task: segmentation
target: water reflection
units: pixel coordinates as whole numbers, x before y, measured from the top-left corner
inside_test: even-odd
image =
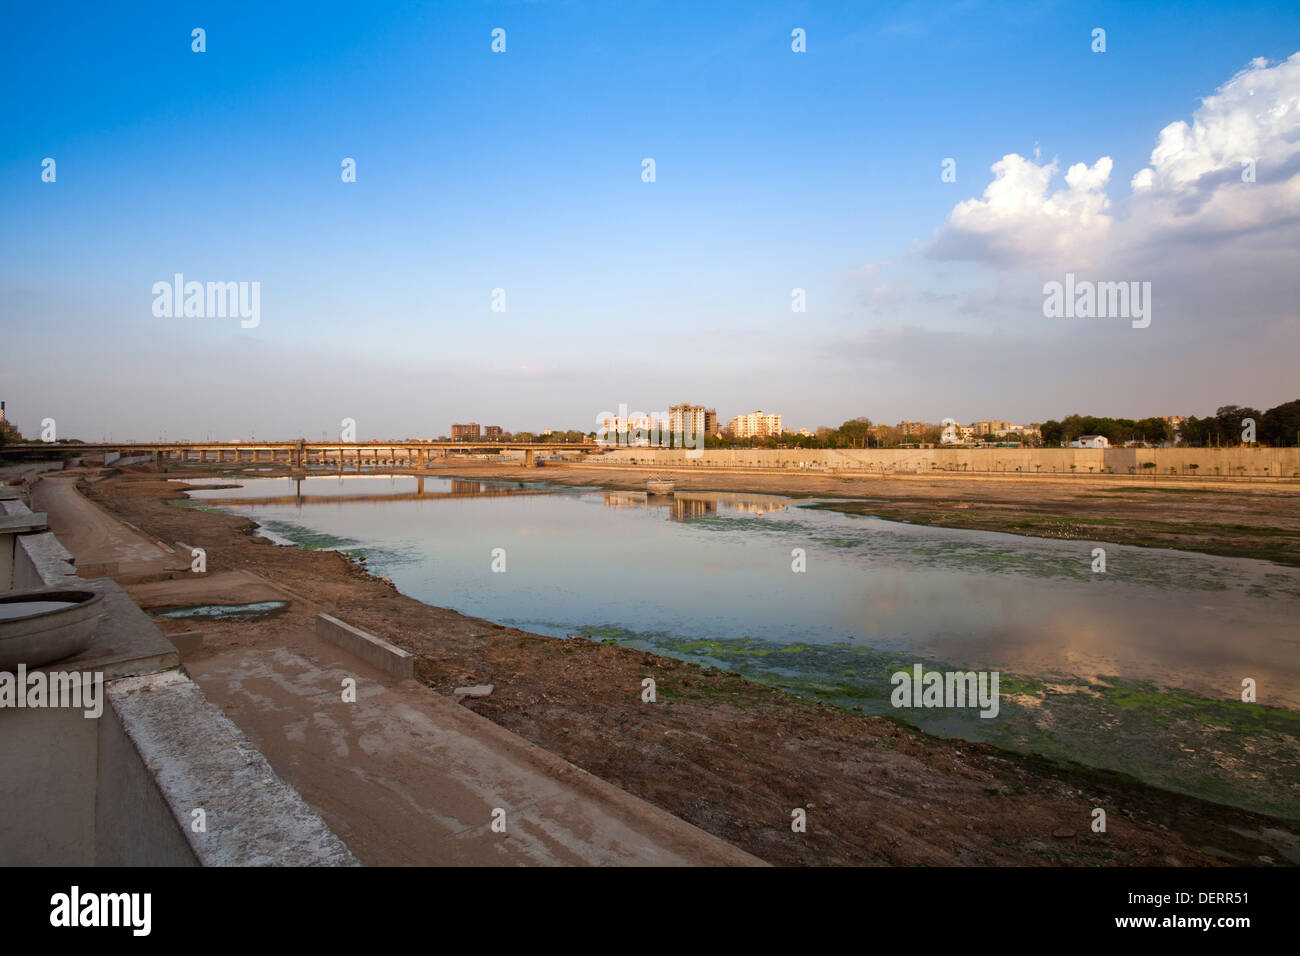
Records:
[[[201,497],[221,500],[223,505],[253,508],[291,504],[298,508],[305,505],[351,503],[377,503],[388,504],[406,501],[550,494],[556,490],[518,482],[493,482],[457,479],[393,476],[385,479],[372,476],[306,477],[296,475],[286,478],[244,480],[238,487],[203,490]],[[229,479],[187,479],[186,483],[202,487],[205,483],[229,483]],[[292,493],[280,493],[286,481],[293,485]],[[304,495],[303,484],[308,483],[309,492]],[[244,487],[255,493],[243,494]],[[426,491],[426,481],[430,483],[431,489]]]
[[[691,493],[648,499],[644,493],[567,490],[536,484],[424,478],[349,476],[304,479],[300,490],[270,477],[194,493],[257,520],[287,541],[366,552],[372,572],[391,578],[402,592],[439,606],[557,636],[578,633],[654,634],[669,640],[755,640],[787,644],[837,644],[931,657],[966,666],[1030,675],[1061,674],[1097,682],[1109,676],[1151,681],[1223,700],[1246,675],[1269,689],[1271,704],[1300,709],[1300,658],[1295,621],[1300,618],[1300,571],[1261,562],[1107,544],[1107,574],[1091,573],[1091,542],[1054,540],[911,525],[803,508],[779,496]],[[499,546],[509,553],[509,574],[491,574],[489,556]],[[806,572],[792,568],[792,550],[805,551]]]
[[[605,507],[615,509],[634,508],[666,509],[672,519],[678,521],[690,521],[723,512],[761,515],[784,510],[788,507],[788,501],[770,496],[752,496],[729,494],[684,493],[678,492],[670,496],[651,496],[644,493],[620,492],[607,492],[604,496]]]
[[[904,524],[808,508],[776,496],[692,492],[647,499],[645,493],[563,489],[532,483],[364,475],[308,478],[291,486],[282,479],[248,479],[238,488],[210,488],[191,495],[253,518],[274,539],[306,547],[365,552],[369,569],[421,601],[543,634],[592,636],[723,666],[800,693],[891,716],[889,674],[920,661],[1002,673],[1003,708],[997,721],[927,710],[905,715],[926,730],[1105,766],[1166,786],[1283,815],[1300,815],[1300,772],[1293,713],[1300,705],[1300,570],[1257,561],[1107,544],[1107,574],[1092,573],[1092,541],[1055,540]],[[1260,708],[1238,701],[1244,677],[1260,687]],[[491,571],[496,549],[507,552],[509,573]]]

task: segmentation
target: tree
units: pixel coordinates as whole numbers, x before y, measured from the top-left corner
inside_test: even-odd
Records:
[[[1274,407],[1263,413],[1257,436],[1261,443],[1274,446],[1290,446],[1300,440],[1300,398]]]
[[[1242,444],[1243,423],[1246,418],[1251,418],[1256,422],[1258,439],[1258,426],[1264,414],[1255,409],[1234,405],[1226,405],[1216,410],[1213,422],[1213,436],[1215,444],[1230,446]]]
[[[1173,428],[1161,418],[1155,417],[1149,417],[1134,422],[1132,432],[1125,440],[1139,440],[1157,444],[1162,444],[1167,441],[1171,441],[1173,437]]]
[[[893,448],[899,445],[903,437],[901,431],[893,426],[879,425],[872,429],[875,448]]]
[[[855,447],[866,448],[870,437],[870,431],[873,423],[867,417],[858,417],[844,422],[840,427],[838,431],[845,444],[849,447]]]

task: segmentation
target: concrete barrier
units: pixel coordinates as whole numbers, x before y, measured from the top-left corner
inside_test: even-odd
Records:
[[[414,675],[414,655],[382,639],[369,634],[330,615],[322,613],[317,615],[315,629],[318,636],[327,641],[340,647],[370,664],[401,679],[411,679]]]
[[[201,649],[203,645],[203,632],[198,630],[176,633],[165,633],[165,635],[179,653],[183,655]]]
[[[205,697],[200,687],[177,669],[109,682],[106,686],[109,705],[99,723],[99,759],[87,759],[92,779],[98,766],[98,791],[95,797],[95,852],[92,862],[96,866],[197,865],[208,866],[357,866],[355,858],[314,809],[280,777],[238,727]],[[195,809],[204,810],[205,831],[196,832],[193,827]]]
[[[1256,479],[1300,477],[1300,448],[1265,448],[1261,447],[1140,449],[1136,448],[1085,449],[1004,447],[984,448],[937,448],[919,449],[705,449],[696,458],[679,449],[620,448],[592,458],[590,464],[690,469],[769,469],[816,473],[823,471],[869,475],[940,475],[944,472],[1074,476],[1109,474],[1134,476]]]
[[[351,852],[295,790],[277,776],[264,756],[178,667],[178,653],[141,609],[112,581],[76,584],[104,594],[104,610],[89,648],[39,671],[73,673],[102,678],[101,711],[92,715],[83,707],[0,707],[0,863],[14,866],[357,865]],[[50,531],[15,536],[14,587],[65,587],[74,580],[72,556]],[[206,830],[194,831],[196,809],[203,809]]]

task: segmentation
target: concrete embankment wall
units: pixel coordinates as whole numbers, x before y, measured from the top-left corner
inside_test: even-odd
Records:
[[[900,474],[948,471],[1060,474],[1102,473],[1129,474],[1171,473],[1231,477],[1300,477],[1300,448],[1180,448],[1158,449],[1126,448],[1096,449],[1047,448],[1009,448],[857,449],[707,449],[694,458],[684,449],[622,448],[591,458],[592,463],[684,468],[755,468],[801,470],[842,470]],[[1151,461],[1155,469],[1143,465]]]
[[[322,613],[316,616],[315,629],[318,636],[344,649],[375,667],[385,671],[400,679],[411,679],[414,674],[414,655],[384,640],[359,629],[333,616]]]
[[[178,667],[174,647],[112,579],[79,579],[70,554],[51,532],[17,534],[10,580],[0,582],[0,591],[59,586],[100,592],[105,607],[90,645],[83,653],[32,671],[100,674],[103,684],[98,707],[17,707],[11,701],[0,712],[0,866],[356,865],[351,853],[300,795],[276,775],[263,755]],[[18,502],[5,501],[4,514],[30,511]]]

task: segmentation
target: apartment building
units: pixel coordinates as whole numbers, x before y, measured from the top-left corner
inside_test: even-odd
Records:
[[[897,427],[901,435],[908,437],[920,437],[932,430],[937,431],[942,430],[940,425],[921,422],[904,421],[899,423]]]
[[[719,428],[716,409],[708,409],[701,405],[684,403],[669,407],[669,428],[674,433],[679,433],[687,436],[714,435],[718,434]]]
[[[782,433],[782,416],[779,414],[765,413],[759,410],[754,412],[734,417],[730,420],[727,429],[733,438],[756,438],[779,437]]]
[[[484,437],[488,439],[500,439],[504,434],[502,426],[489,425],[484,427]]]
[[[1011,423],[998,420],[983,420],[972,423],[971,427],[975,436],[980,437],[993,436],[999,431],[1011,427]]]
[[[479,424],[471,422],[464,424],[451,424],[451,437],[453,441],[470,440],[475,440],[481,438],[481,429]]]
[[[629,445],[635,447],[659,446],[667,444],[671,416],[663,417],[659,414],[642,414],[633,416],[606,416],[601,422],[603,435],[599,437],[600,443],[608,445]]]

